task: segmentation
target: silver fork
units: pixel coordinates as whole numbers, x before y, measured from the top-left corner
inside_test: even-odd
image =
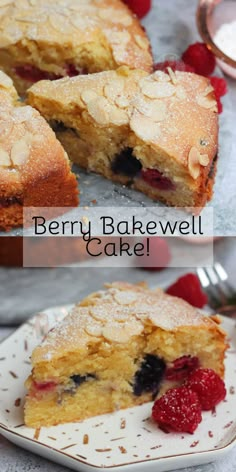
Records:
[[[204,291],[208,294],[208,303],[211,308],[221,314],[232,318],[236,318],[236,292],[233,288],[228,281],[228,275],[225,270],[219,262],[216,262],[213,267],[205,268],[198,268],[197,273]]]

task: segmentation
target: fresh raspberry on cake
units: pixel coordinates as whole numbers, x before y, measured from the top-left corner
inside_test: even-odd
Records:
[[[123,0],[136,15],[140,18],[142,18],[150,11],[152,3],[152,0]]]
[[[209,77],[212,86],[213,86],[215,93],[218,109],[218,113],[221,113],[223,110],[223,106],[220,98],[227,94],[228,91],[227,84],[226,80],[224,78],[214,77]]]
[[[193,434],[202,419],[201,410],[201,405],[199,401],[198,396],[195,392],[185,386],[168,390],[162,397],[155,401],[152,411],[152,418],[162,427],[169,429],[170,431],[185,432]]]
[[[204,43],[197,42],[189,46],[182,56],[182,60],[187,64],[194,68],[195,72],[198,74],[206,77],[212,74],[215,68],[216,64],[216,60],[214,55],[207,47]]]
[[[193,306],[199,308],[203,308],[207,304],[208,300],[207,296],[203,290],[201,286],[200,281],[196,274],[192,273],[189,273],[177,279],[177,281],[170,286],[166,291],[169,295],[176,296],[185,300]]]
[[[187,382],[186,387],[191,389],[197,394],[201,404],[202,410],[210,410],[223,400],[225,399],[226,395],[226,390],[224,382],[220,377],[214,370],[210,369],[198,369],[190,374]]]

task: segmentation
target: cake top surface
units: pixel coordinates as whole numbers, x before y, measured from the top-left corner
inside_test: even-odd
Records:
[[[145,327],[156,328],[171,332],[193,327],[202,327],[206,329],[219,329],[213,321],[181,299],[167,295],[160,289],[150,290],[144,285],[135,285],[118,282],[108,285],[106,290],[100,291],[91,295],[76,306],[69,315],[52,330],[48,333],[42,344],[35,349],[32,355],[33,366],[41,362],[46,362],[66,353],[76,351],[86,355],[88,347],[101,343],[114,343],[120,345],[126,344],[135,336],[142,334]]]
[[[33,103],[37,99],[37,106],[45,105],[46,99],[52,108],[49,113],[53,113],[55,104],[61,106],[61,113],[65,113],[65,122],[72,109],[86,110],[97,126],[128,126],[138,139],[154,148],[158,152],[162,152],[176,160],[186,168],[191,177],[196,180],[204,169],[210,165],[217,152],[218,140],[218,116],[214,90],[206,78],[190,73],[169,70],[169,73],[158,71],[150,75],[141,71],[130,71],[124,67],[114,71],[104,72],[87,76],[81,76],[53,81],[40,81],[29,90],[29,101]],[[150,167],[155,166],[150,155]],[[47,112],[47,104],[42,109]]]
[[[44,118],[40,115],[38,111],[28,105],[24,105],[17,100],[18,96],[10,78],[0,71],[0,168],[1,190],[1,197],[5,198],[20,197],[22,193],[25,183],[32,184],[36,179],[45,178],[53,169],[56,170],[59,166],[62,172],[62,166],[63,160],[68,166],[68,159],[64,150]]]
[[[145,33],[136,18],[124,3],[120,0],[56,0],[16,0],[0,0],[0,39],[1,49],[23,41],[47,42],[64,46],[69,45],[72,49],[92,41],[103,45],[112,50],[113,58],[118,65],[124,64],[150,71],[153,63],[150,51],[150,45]]]

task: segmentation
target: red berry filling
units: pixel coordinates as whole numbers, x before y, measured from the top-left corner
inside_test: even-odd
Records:
[[[168,191],[175,190],[175,186],[171,180],[163,175],[162,173],[157,170],[153,169],[143,169],[141,173],[142,179],[146,182],[151,186],[156,188],[160,190],[164,190]]]
[[[48,392],[54,390],[57,385],[58,384],[53,381],[45,382],[35,382],[34,380],[33,387],[34,389],[39,392]]]
[[[197,357],[185,356],[184,356],[178,359],[177,359],[173,362],[171,367],[168,367],[165,374],[165,378],[168,380],[174,381],[178,381],[185,380],[191,372],[198,368],[199,366],[199,360]]]
[[[193,68],[197,74],[204,76],[208,76],[212,74],[215,68],[216,64],[216,60],[214,55],[207,47],[204,43],[197,42],[197,43],[190,45],[187,49],[182,56],[182,60]]]
[[[189,303],[193,306],[199,308],[203,308],[207,304],[208,300],[207,295],[203,291],[199,280],[196,274],[190,273],[181,277],[172,285],[166,290],[167,294],[181,298]]]
[[[55,80],[59,79],[63,77],[63,75],[57,74],[50,72],[41,70],[33,65],[29,65],[25,64],[27,65],[18,66],[14,69],[15,73],[22,79],[34,83],[41,80]],[[87,73],[86,69],[82,69],[78,70],[73,64],[67,64],[65,67],[65,75],[72,77],[82,74],[86,74]]]
[[[166,394],[165,394],[155,402],[152,410],[152,417],[161,427],[175,431],[193,433],[202,419],[201,412],[201,407],[197,393],[184,386],[177,388],[168,390]]]
[[[191,389],[197,394],[201,404],[202,410],[210,410],[214,407],[220,402],[225,399],[226,395],[226,390],[225,385],[223,381],[216,372],[211,369],[198,369],[191,373],[186,384],[186,387]]]
[[[144,17],[149,11],[151,8],[152,0],[123,0],[136,15],[140,18]]]

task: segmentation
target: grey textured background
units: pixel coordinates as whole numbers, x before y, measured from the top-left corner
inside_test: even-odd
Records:
[[[13,322],[17,323],[34,312],[53,305],[71,303],[92,290],[100,288],[104,281],[123,279],[130,281],[147,279],[151,286],[164,285],[171,282],[183,270],[173,269],[166,270],[160,273],[151,273],[136,269],[122,269],[118,270],[106,269],[102,270],[71,268],[69,269],[14,269],[0,269],[0,322],[6,325]],[[194,21],[194,16],[197,4],[197,0],[154,0],[154,8],[151,16],[147,17],[144,22],[152,38],[156,59],[163,54],[181,52],[188,43],[192,42],[197,38],[197,34]],[[236,112],[236,81],[230,80],[230,100],[233,106],[230,118],[232,125],[231,129],[225,131],[233,138],[232,145],[232,152],[224,157],[224,165],[228,164],[227,169],[223,168],[216,186],[223,186],[223,193],[216,193],[216,203],[218,218],[215,229],[220,233],[236,234],[234,222],[236,213],[236,188],[235,184],[236,170],[235,156],[236,150],[236,136],[235,132]],[[0,442],[0,472],[67,472],[65,468],[47,461],[16,447],[1,437]],[[215,259],[222,261],[227,270],[234,285],[235,270],[236,240],[224,239],[215,243]],[[205,466],[184,469],[184,472],[236,472],[236,447],[225,459]],[[5,337],[12,329],[1,327],[0,332],[0,338]]]

